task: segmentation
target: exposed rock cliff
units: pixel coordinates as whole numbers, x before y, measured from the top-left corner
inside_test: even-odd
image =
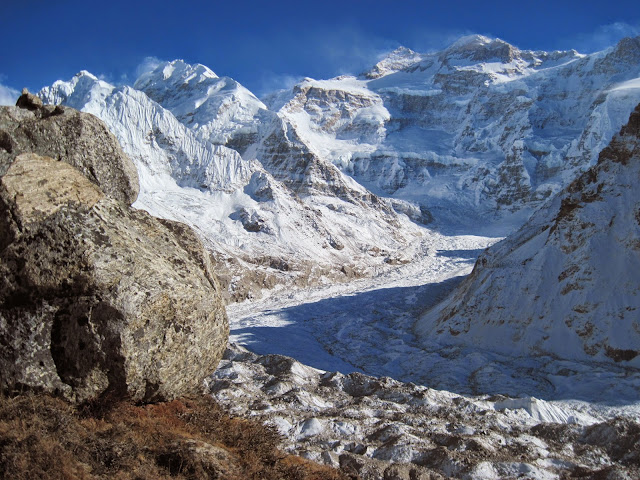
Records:
[[[58,392],[75,401],[91,399],[107,393],[142,401],[168,399],[198,390],[204,377],[216,367],[228,340],[228,326],[219,288],[208,257],[194,233],[187,226],[159,220],[122,202],[137,192],[137,181],[128,191],[111,179],[132,179],[126,173],[133,167],[102,123],[93,116],[59,107],[39,107],[32,112],[10,107],[0,109],[5,139],[24,138],[49,138],[48,125],[61,126],[53,146],[60,145],[59,161],[33,153],[15,154],[14,142],[3,143],[0,189],[0,388],[12,390],[27,387]],[[89,161],[75,169],[64,153],[65,145],[84,145],[80,159]],[[105,192],[82,174],[95,163],[94,171],[109,173],[88,178],[105,187]],[[79,125],[80,140],[64,128],[66,118]],[[47,122],[46,113],[59,108],[59,117]],[[113,162],[112,152],[119,152],[118,162]],[[37,149],[47,150],[43,139]]]
[[[631,115],[628,123],[600,154],[597,164],[582,175],[538,212],[517,232],[489,249],[478,259],[473,272],[448,299],[423,317],[416,328],[426,341],[449,345],[469,345],[512,355],[550,355],[557,358],[619,362],[636,367],[640,366],[640,195],[636,186],[640,175],[640,104]]]

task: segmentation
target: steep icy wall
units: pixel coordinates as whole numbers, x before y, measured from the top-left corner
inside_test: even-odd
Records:
[[[93,114],[104,121],[119,140],[125,150],[136,163],[143,165],[153,173],[170,175],[181,186],[215,190],[232,191],[246,183],[252,172],[248,163],[243,161],[238,153],[230,149],[199,140],[194,133],[183,125],[169,112],[150,100],[146,95],[130,87],[116,87],[98,79],[84,70],[68,82],[59,81],[41,91],[40,95],[47,104],[63,104]],[[141,175],[143,186],[151,178]]]
[[[271,96],[264,101],[292,124],[303,141],[375,193],[414,201],[437,212],[436,217],[446,216],[448,209],[458,216],[518,211],[526,207],[536,207],[567,184],[580,172],[595,162],[597,153],[606,145],[640,99],[640,38],[625,39],[610,49],[590,55],[582,55],[574,51],[555,52],[523,51],[500,40],[475,35],[461,39],[443,51],[430,54],[419,54],[403,48],[397,50],[359,77],[338,77],[330,81],[303,80],[289,92]]]
[[[584,173],[531,218],[519,231],[489,249],[480,256],[471,275],[458,287],[450,297],[419,320],[415,328],[425,342],[446,345],[469,345],[511,355],[550,355],[557,358],[617,362],[636,367],[640,366],[640,197],[637,186],[640,175],[640,104],[631,115],[628,123],[600,154],[596,165]]]

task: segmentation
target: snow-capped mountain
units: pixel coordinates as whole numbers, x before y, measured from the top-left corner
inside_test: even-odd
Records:
[[[228,127],[230,139],[238,129],[227,123],[216,108],[230,101],[220,84],[231,85],[233,81],[218,78],[202,65],[190,66],[177,60],[159,67],[161,81],[148,74],[137,83],[154,92],[178,114],[182,120],[141,91],[128,86],[115,87],[86,72],[81,72],[68,82],[59,81],[41,91],[40,95],[46,103],[68,105],[99,117],[108,125],[138,168],[141,180],[141,192],[135,205],[158,216],[186,222],[196,228],[216,257],[222,278],[229,286],[233,298],[240,299],[259,294],[259,290],[284,282],[303,285],[327,280],[343,280],[401,261],[408,261],[419,252],[418,240],[424,233],[405,216],[397,214],[389,202],[372,195],[333,166],[309,154],[303,146],[286,141],[286,125],[277,115],[262,109],[262,113],[271,118],[271,123],[257,126],[270,134],[256,137],[260,143],[253,150],[272,148],[280,153],[268,157],[266,164],[272,167],[278,159],[286,164],[303,160],[303,178],[290,177],[288,182],[278,181],[254,156],[243,159],[238,151],[211,142],[226,138],[222,132]],[[236,83],[237,90],[255,106],[260,102]],[[251,123],[238,106],[234,121]],[[308,185],[304,195],[293,192],[292,185]],[[182,88],[174,88],[177,74],[184,80]],[[192,115],[185,113],[196,105],[201,108]],[[282,178],[286,173],[273,169]]]
[[[299,194],[321,194],[336,195],[353,203],[375,204],[376,208],[385,207],[390,214],[390,205],[372,198],[372,194],[340,172],[326,157],[322,151],[315,151],[300,135],[295,125],[269,109],[245,88],[229,78],[218,78],[211,70],[201,65],[190,66],[179,60],[160,64],[152,71],[142,75],[136,82],[135,86],[172,113],[186,126],[197,133],[200,138],[235,149],[248,161],[257,160],[277,179]]]
[[[445,219],[453,212],[459,217],[511,212],[527,207],[536,207],[572,180],[578,173],[594,163],[598,153],[626,120],[633,107],[640,101],[640,38],[622,40],[618,45],[598,53],[583,55],[573,51],[542,52],[521,50],[501,40],[475,35],[461,39],[440,53],[420,54],[405,48],[398,49],[359,77],[345,76],[323,81],[305,79],[288,92],[270,96],[264,102],[291,123],[304,143],[375,193],[416,202],[436,213],[436,218]]]
[[[48,103],[63,103],[99,116],[112,129],[140,171],[142,190],[137,206],[160,216],[187,222],[199,231],[216,256],[221,270],[227,269],[238,299],[290,278],[299,283],[341,279],[374,272],[412,259],[423,251],[419,240],[429,233],[424,224],[461,226],[473,233],[497,220],[499,226],[507,213],[518,212],[517,222],[588,167],[640,99],[640,39],[625,39],[613,48],[587,56],[574,52],[525,52],[500,40],[477,36],[465,37],[439,53],[421,54],[401,47],[359,77],[343,76],[328,80],[305,79],[289,91],[274,93],[262,101],[235,80],[218,76],[206,66],[174,60],[141,75],[132,87],[114,87],[86,72],[42,90],[39,95]]]
[[[133,85],[135,89],[143,91],[152,99],[174,114],[176,118],[200,137],[213,143],[222,145],[233,144],[237,151],[244,138],[255,138],[260,123],[259,114],[267,110],[266,106],[252,93],[236,81],[228,77],[219,77],[207,67],[199,64],[190,65],[181,60],[164,63],[152,71],[142,74]]]
[[[640,194],[636,186],[640,173],[640,105],[637,105],[628,122],[600,154],[596,165],[584,173],[541,209],[517,232],[489,249],[480,256],[472,273],[449,298],[420,319],[416,327],[424,342],[445,345],[469,345],[512,356],[548,355],[561,359],[619,362],[636,367],[640,367],[640,322]]]

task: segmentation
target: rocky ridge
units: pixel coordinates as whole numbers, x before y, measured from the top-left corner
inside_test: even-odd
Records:
[[[2,143],[0,191],[0,386],[4,392],[27,388],[59,393],[76,403],[106,396],[143,401],[169,399],[200,390],[203,377],[215,369],[228,340],[228,325],[219,287],[208,255],[193,232],[185,225],[157,219],[128,205],[138,191],[134,166],[120,148],[115,138],[96,117],[64,107],[45,107],[25,94],[18,103],[32,108],[4,107],[0,110],[0,135]],[[33,147],[38,153],[18,153]]]

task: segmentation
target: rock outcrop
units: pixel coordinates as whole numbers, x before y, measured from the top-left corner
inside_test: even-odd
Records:
[[[122,150],[118,142],[102,121],[92,115],[84,114],[63,106],[43,106],[40,98],[23,90],[23,94],[16,103],[21,108],[5,108],[0,110],[0,174],[4,173],[10,162],[21,153],[31,152],[61,160],[73,166],[108,195],[130,205],[136,200],[139,190],[138,175],[135,166]]]
[[[0,108],[4,141],[0,185],[0,389],[5,390],[28,388],[60,393],[76,402],[112,395],[140,401],[171,399],[200,389],[203,378],[215,369],[227,343],[228,325],[219,287],[207,254],[191,229],[178,223],[159,220],[128,205],[137,192],[138,185],[130,171],[131,164],[105,126],[93,116],[62,107],[39,107],[32,111],[9,107]],[[33,153],[17,153],[31,146],[36,152],[49,151],[63,161]],[[62,113],[47,118],[47,111]],[[70,165],[79,160],[79,168]]]
[[[510,355],[550,355],[559,359],[594,360],[636,367],[640,366],[640,195],[636,186],[640,173],[640,104],[621,131],[599,155],[598,163],[578,178],[539,211],[517,232],[490,248],[480,256],[471,275],[459,286],[450,298],[425,315],[416,325],[425,342],[435,342],[441,345],[465,345]]]

